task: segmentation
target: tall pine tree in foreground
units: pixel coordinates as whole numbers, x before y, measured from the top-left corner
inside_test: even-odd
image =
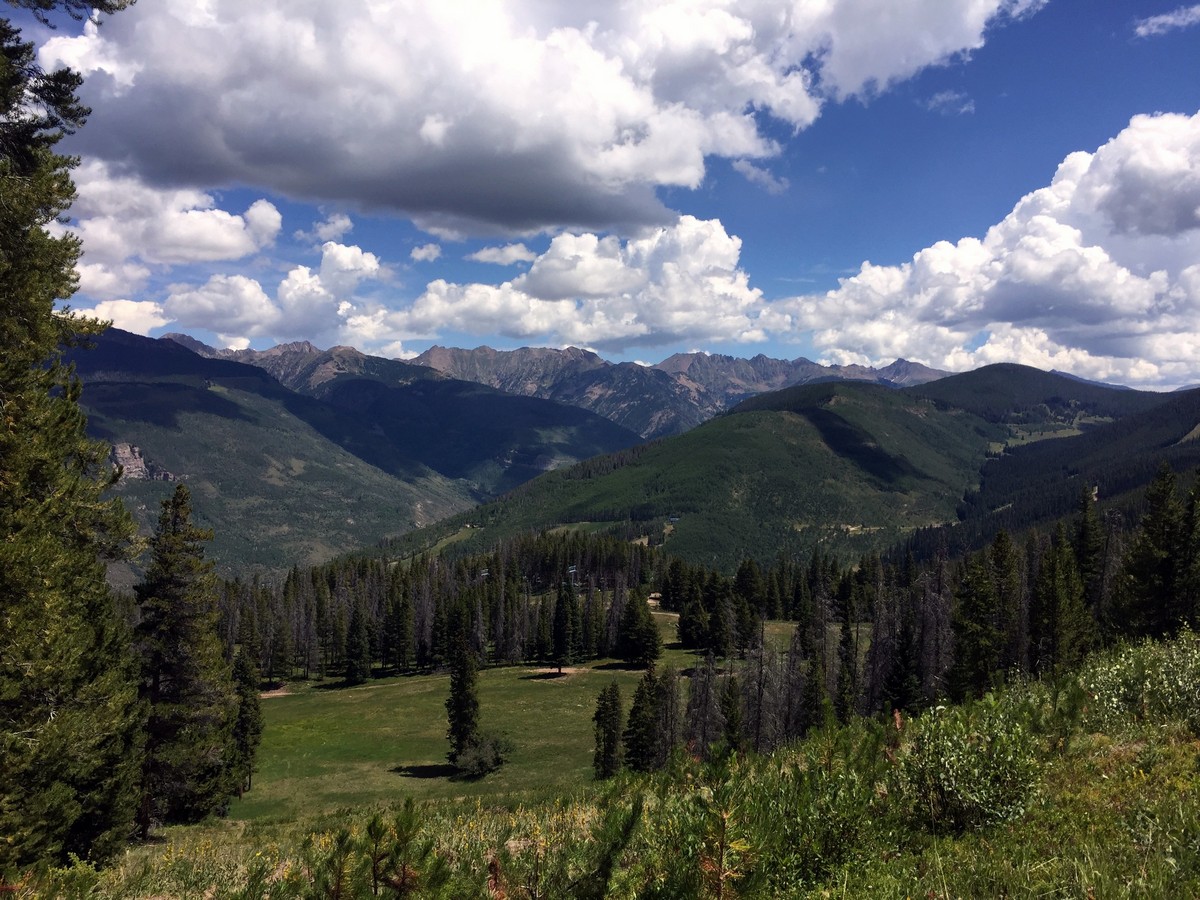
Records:
[[[101,331],[100,323],[55,312],[55,303],[73,293],[80,244],[72,235],[51,235],[46,228],[65,213],[74,193],[68,173],[75,160],[54,153],[56,142],[82,124],[88,112],[74,97],[81,79],[68,69],[46,74],[37,64],[33,47],[7,19],[0,19],[0,636],[0,879],[41,860],[64,860],[68,853],[98,859],[114,853],[129,836],[135,808],[141,713],[128,654],[127,628],[105,581],[105,560],[123,553],[134,527],[120,504],[103,496],[114,477],[104,445],[87,439],[79,405],[80,383],[61,361],[61,350],[82,334]],[[79,0],[9,0],[11,5],[47,12],[82,9]],[[109,13],[127,4],[119,0],[97,0],[97,11]]]
[[[596,779],[604,779],[616,775],[620,770],[623,758],[622,738],[623,720],[622,702],[618,685],[615,680],[600,692],[593,718],[595,726],[595,746],[593,758],[593,767]]]
[[[217,632],[217,590],[212,564],[204,559],[204,544],[212,534],[192,524],[189,490],[179,484],[171,497],[163,501],[156,534],[151,541],[151,559],[143,582],[135,588],[139,621],[135,629],[135,646],[141,665],[141,693],[148,706],[141,806],[137,822],[144,836],[155,822],[191,822],[222,811],[237,787],[233,770],[232,735],[238,707],[230,668]]]
[[[470,749],[479,744],[479,711],[477,662],[465,636],[460,634],[454,643],[451,656],[450,693],[446,703],[448,722],[447,736],[452,746],[447,757],[451,764],[460,765],[464,757]]]

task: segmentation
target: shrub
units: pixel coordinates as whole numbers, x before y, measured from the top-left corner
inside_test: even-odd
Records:
[[[464,748],[458,755],[456,765],[467,777],[480,777],[498,769],[510,758],[513,748],[511,742],[503,736],[484,732]]]
[[[1033,795],[1039,775],[1035,737],[1015,707],[989,696],[968,706],[946,708],[940,706],[914,722],[898,759],[898,787],[909,814],[925,826],[935,831],[978,829],[1022,815]]]
[[[1165,643],[1148,642],[1127,647],[1093,660],[1083,671],[1081,678],[1092,699],[1084,725],[1094,731],[1113,731],[1127,724],[1131,718],[1139,722],[1182,722],[1196,735],[1200,734],[1200,636],[1186,629],[1178,638]]]

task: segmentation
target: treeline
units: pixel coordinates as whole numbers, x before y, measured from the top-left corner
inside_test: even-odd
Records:
[[[400,562],[380,556],[345,558],[320,567],[292,570],[281,585],[269,586],[235,581],[225,584],[221,600],[221,630],[230,646],[241,631],[257,635],[260,668],[269,683],[299,675],[305,678],[341,677],[355,684],[375,674],[436,671],[448,666],[457,634],[462,633],[480,662],[570,664],[587,659],[614,656],[635,661],[658,655],[647,599],[656,556],[649,547],[619,539],[562,532],[518,537],[485,554],[456,559],[428,555]]]

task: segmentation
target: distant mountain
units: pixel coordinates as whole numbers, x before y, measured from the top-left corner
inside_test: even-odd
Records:
[[[541,473],[582,459],[638,443],[639,435],[577,405],[512,393],[440,373],[428,367],[364,354],[354,348],[341,346],[322,351],[308,342],[296,342],[261,351],[204,350],[220,359],[237,359],[265,369],[294,391],[326,401],[376,425],[406,455],[448,476],[468,480],[483,499],[509,489]]]
[[[910,389],[911,393],[972,412],[990,421],[1012,424],[1064,423],[1083,419],[1078,424],[1096,424],[1096,419],[1112,419],[1159,405],[1165,398],[1165,394],[1111,387],[1064,375],[1015,364],[994,364],[969,372],[945,377],[937,381]]]
[[[630,363],[613,364],[589,351],[571,347],[561,350],[534,347],[502,352],[486,347],[469,350],[436,346],[412,360],[456,378],[479,382],[508,392],[556,400],[589,409],[650,439],[684,432],[752,395],[796,384],[827,380],[858,380],[897,386],[924,383],[947,374],[902,359],[880,370],[857,366],[826,367],[802,358],[790,362],[759,355],[749,359],[699,353],[677,354],[650,368]]]
[[[901,359],[882,369],[860,366],[824,366],[802,357],[791,361],[770,358],[760,354],[748,360],[725,355],[694,352],[674,355],[655,366],[706,395],[724,410],[750,396],[799,384],[836,380],[863,381],[897,387],[921,384],[945,377],[947,373]]]
[[[444,378],[424,368],[366,356],[342,347],[327,352],[303,343],[258,353],[255,365],[196,354],[180,340],[151,340],[110,328],[91,348],[70,354],[86,384],[82,399],[92,433],[118,446],[132,473],[146,471],[149,480],[129,479],[122,488],[146,525],[152,523],[171,479],[185,480],[192,489],[198,521],[216,530],[212,553],[227,573],[249,568],[269,570],[318,561],[436,520],[551,469],[636,443],[637,435],[576,407],[501,393],[476,384]],[[304,391],[288,388],[260,365],[264,358]]]
[[[767,561],[781,553],[833,552],[848,558],[864,552],[885,550],[923,528],[981,516],[1001,506],[1012,510],[1011,523],[1044,521],[1046,516],[1070,514],[1080,483],[1067,483],[1079,457],[1109,467],[1111,489],[1128,492],[1146,484],[1163,452],[1181,461],[1200,459],[1200,413],[1192,414],[1196,397],[1114,390],[1020,366],[991,366],[899,391],[879,384],[845,381],[811,383],[756,395],[690,432],[542,476],[504,497],[403,539],[402,544],[415,550],[457,532],[464,548],[483,547],[515,532],[560,526],[643,535],[694,562],[730,569],[745,554]],[[948,530],[952,540],[963,540],[978,530],[960,525]]]
[[[526,348],[501,352],[485,346],[469,350],[434,346],[411,361],[416,364],[429,367],[450,376],[483,384],[515,394],[558,401],[595,412],[647,439],[680,433],[698,425],[716,411],[701,401],[695,393],[665,373],[631,363],[613,364],[588,351],[573,347],[560,350],[545,348]]]

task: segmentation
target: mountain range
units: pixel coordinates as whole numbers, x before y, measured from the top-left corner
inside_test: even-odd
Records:
[[[389,539],[404,552],[424,551],[453,540],[470,549],[522,531],[559,527],[615,532],[658,543],[693,561],[728,569],[743,557],[824,549],[842,556],[885,549],[933,527],[955,523],[954,540],[975,540],[996,527],[1015,528],[1069,511],[1073,492],[1086,481],[1106,499],[1130,496],[1148,481],[1160,458],[1185,466],[1200,463],[1200,391],[1165,394],[1119,389],[1021,366],[999,365],[951,376],[901,360],[883,369],[820,366],[807,360],[738,359],[701,353],[677,355],[654,367],[609,363],[587,350],[432,350],[408,363],[300,341],[266,350],[219,351],[179,334],[154,340],[112,330],[72,357],[86,383],[83,400],[92,433],[109,441],[129,476],[121,487],[146,528],[173,479],[191,484],[198,520],[217,532],[212,551],[225,572],[275,572]]]
[[[731,571],[745,555],[768,563],[780,553],[829,552],[845,558],[887,550],[939,527],[945,530],[924,542],[975,546],[1003,527],[1013,532],[1071,514],[1085,485],[1116,513],[1127,514],[1163,459],[1182,471],[1200,464],[1200,391],[1171,394],[1113,389],[1018,365],[996,365],[903,389],[846,381],[802,385],[755,396],[685,434],[585,462],[541,477],[506,495],[402,539],[395,547],[401,555],[452,539],[465,553],[521,532],[563,527],[649,540],[694,563]]]
[[[485,346],[470,350],[435,346],[411,360],[456,378],[479,382],[512,393],[556,400],[589,409],[649,439],[682,433],[750,396],[799,384],[833,380],[863,381],[895,387],[923,384],[949,374],[901,359],[881,369],[859,366],[824,366],[803,358],[787,361],[758,355],[750,359],[698,352],[676,354],[654,366],[607,362],[593,352],[572,347],[561,350],[534,347],[501,352]]]

